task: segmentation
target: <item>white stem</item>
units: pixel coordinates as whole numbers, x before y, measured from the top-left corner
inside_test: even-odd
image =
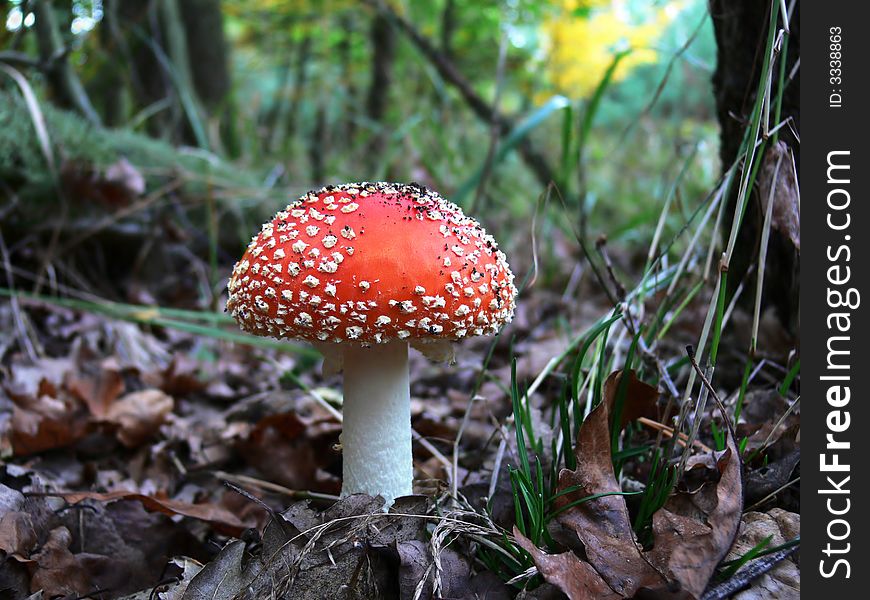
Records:
[[[407,342],[392,342],[365,348],[348,344],[344,350],[344,388],[342,445],[343,451],[343,480],[342,497],[356,492],[383,496],[389,507],[395,498],[411,494],[413,473],[411,438],[408,346]]]

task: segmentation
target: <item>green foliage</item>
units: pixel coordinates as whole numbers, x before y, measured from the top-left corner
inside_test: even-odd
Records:
[[[256,179],[244,171],[229,165],[206,153],[180,150],[165,142],[124,129],[107,129],[94,127],[83,119],[69,112],[56,109],[49,102],[41,102],[40,108],[45,118],[55,155],[64,161],[78,163],[99,170],[117,162],[121,157],[125,158],[146,176],[165,176],[175,173],[186,174],[191,182],[203,183],[209,179],[239,186],[256,186]],[[50,183],[50,177],[35,132],[31,115],[16,91],[0,89],[0,176],[19,179],[38,185]]]

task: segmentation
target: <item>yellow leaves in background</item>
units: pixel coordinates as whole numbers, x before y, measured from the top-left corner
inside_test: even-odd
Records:
[[[574,98],[588,96],[595,89],[617,52],[630,49],[630,53],[620,62],[612,81],[621,81],[635,66],[656,62],[659,58],[653,46],[666,27],[677,15],[683,7],[683,0],[667,1],[662,3],[644,2],[631,2],[627,0],[556,0],[557,8],[542,26],[546,48],[546,73],[554,91]]]

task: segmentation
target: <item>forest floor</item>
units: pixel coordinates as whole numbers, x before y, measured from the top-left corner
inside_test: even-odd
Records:
[[[563,270],[523,290],[514,322],[496,339],[471,339],[458,346],[456,364],[433,363],[412,352],[411,369],[416,496],[401,499],[385,514],[379,499],[359,496],[339,500],[341,377],[321,378],[317,355],[302,349],[253,347],[198,334],[196,329],[173,326],[167,292],[180,274],[138,275],[125,281],[129,300],[143,304],[160,297],[160,307],[124,317],[25,294],[1,302],[0,467],[0,596],[11,598],[431,598],[485,598],[632,597],[645,586],[661,597],[728,597],[722,581],[738,582],[739,598],[797,598],[800,585],[795,549],[799,538],[799,429],[798,380],[784,385],[792,342],[771,314],[762,322],[768,356],[752,373],[734,435],[730,435],[711,396],[686,472],[653,522],[655,544],[636,540],[629,523],[644,506],[621,492],[639,492],[652,480],[650,462],[626,457],[616,478],[608,439],[612,428],[603,409],[590,412],[579,434],[575,458],[556,479],[563,430],[556,401],[569,371],[577,334],[586,331],[612,309],[600,283],[564,248]],[[668,443],[665,395],[631,379],[623,411],[643,418],[631,425],[631,441],[637,447]],[[708,298],[699,295],[648,361],[685,358],[684,346],[696,342]],[[730,413],[738,398],[745,356],[723,349],[716,390]],[[541,523],[515,474],[531,458],[550,483]],[[733,336],[723,338],[722,348],[746,348],[750,318],[739,304],[731,315]],[[522,417],[529,450],[519,451],[513,416],[512,380],[524,391]],[[611,339],[619,368],[632,338]],[[581,489],[607,495],[589,502],[565,502]],[[691,366],[673,370],[675,386],[682,391]],[[604,387],[603,407],[613,410],[613,388]],[[615,257],[629,270],[633,257]],[[650,314],[662,296],[649,297]]]

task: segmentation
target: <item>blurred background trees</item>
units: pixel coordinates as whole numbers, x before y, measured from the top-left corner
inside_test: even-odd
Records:
[[[489,0],[485,1],[281,0],[7,0],[1,5],[0,60],[22,77],[34,95],[29,103],[14,78],[0,75],[0,194],[22,200],[8,216],[16,232],[53,229],[28,207],[61,203],[63,219],[128,212],[98,230],[104,236],[139,217],[143,228],[160,221],[193,236],[196,251],[209,255],[213,267],[236,255],[253,224],[303,191],[329,182],[391,179],[429,184],[497,228],[523,229],[543,194],[559,218],[546,225],[557,239],[606,233],[613,242],[648,240],[655,222],[668,195],[677,194],[666,224],[676,232],[696,201],[707,194],[720,174],[714,97],[710,82],[717,58],[712,24],[704,0]],[[63,192],[59,197],[45,158],[49,153],[56,161]],[[169,199],[185,204],[188,223],[162,206]],[[31,123],[47,120],[48,147]],[[129,208],[148,193],[158,194],[145,208]],[[220,293],[220,276],[213,275],[214,294]]]

